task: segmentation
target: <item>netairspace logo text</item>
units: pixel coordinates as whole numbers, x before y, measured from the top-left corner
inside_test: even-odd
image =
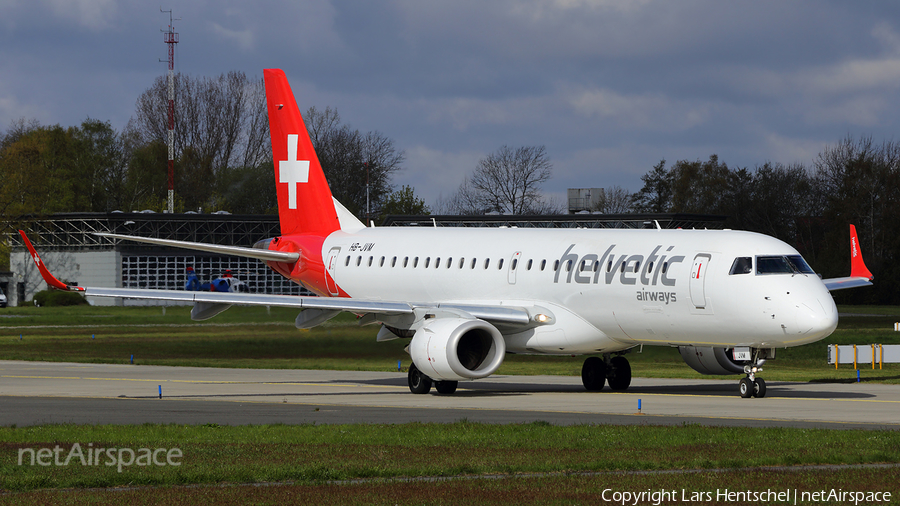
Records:
[[[837,489],[805,491],[796,489],[773,490],[769,489],[762,491],[718,489],[714,491],[697,491],[666,489],[637,491],[616,491],[612,489],[604,489],[601,495],[603,501],[626,506],[651,505],[658,506],[664,502],[702,503],[706,502],[725,503],[735,502],[748,503],[780,503],[793,504],[815,502],[855,504],[867,504],[890,503],[892,498],[892,492],[876,491],[849,491]]]
[[[79,464],[83,466],[100,466],[117,467],[118,472],[122,472],[124,467],[135,465],[140,466],[180,466],[183,454],[179,448],[158,448],[154,449],[146,448],[140,448],[136,450],[129,448],[94,448],[91,442],[84,450],[79,443],[74,443],[68,452],[57,444],[53,449],[47,448],[36,449],[30,448],[19,448],[18,453],[18,465],[61,466],[67,466],[71,464]]]

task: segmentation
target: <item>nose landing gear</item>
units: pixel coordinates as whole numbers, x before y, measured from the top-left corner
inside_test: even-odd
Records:
[[[760,358],[760,350],[754,350],[754,352],[752,364],[744,366],[744,372],[748,375],[739,381],[739,391],[742,398],[748,398],[752,397],[763,398],[766,394],[766,384],[764,380],[756,377],[756,373],[763,371],[762,366],[766,360],[765,358]]]

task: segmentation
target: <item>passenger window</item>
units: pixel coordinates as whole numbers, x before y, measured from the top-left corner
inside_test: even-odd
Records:
[[[350,258],[349,254],[346,258],[345,262],[345,266],[349,266]]]
[[[532,267],[533,261],[532,259],[529,259],[527,263],[527,270],[529,270],[530,271]]]
[[[430,263],[430,257],[426,257],[426,258],[424,266],[426,268],[428,268]]]
[[[648,274],[652,272],[653,268],[654,262],[650,261],[652,262],[649,262],[647,268],[647,272]]]
[[[558,271],[559,270],[560,262],[561,261],[557,260],[554,263],[554,271]]]
[[[587,261],[583,260],[580,263],[579,267],[579,271],[582,272],[586,271],[585,270],[586,262]]]
[[[729,274],[732,275],[747,274],[752,272],[752,257],[737,257],[734,261]]]
[[[418,263],[419,257],[414,257],[412,268],[416,268]]]
[[[501,258],[498,263],[498,270],[502,269],[504,261],[505,260]]]
[[[361,261],[362,257],[360,256],[358,256],[357,260],[356,265],[359,266],[361,265]]]
[[[546,261],[545,259],[541,261],[540,270],[543,271],[545,269],[546,265]]]
[[[395,267],[397,259],[397,257],[395,256],[392,258],[391,265],[392,268]]]
[[[385,257],[383,256],[380,258],[379,267],[383,267],[385,262]]]
[[[464,265],[464,257],[461,257],[459,261],[459,269],[463,269]]]
[[[403,265],[404,268],[407,267],[409,258],[404,256]]]
[[[435,267],[436,269],[440,267],[440,263],[441,263],[440,257],[437,257],[435,263]]]
[[[373,256],[369,256],[368,259],[368,266],[371,267],[373,262]]]
[[[490,260],[488,259],[486,259],[484,265],[484,269],[488,269]]]
[[[475,259],[477,258],[473,258],[471,262],[471,264],[470,269],[474,269],[476,265],[477,260]]]
[[[571,272],[573,264],[572,260],[568,260],[566,264],[566,270],[567,272]]]

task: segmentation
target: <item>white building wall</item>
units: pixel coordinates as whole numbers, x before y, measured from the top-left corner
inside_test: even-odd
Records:
[[[115,288],[121,285],[121,254],[112,250],[88,250],[84,251],[51,251],[41,252],[41,258],[50,271],[60,280],[82,286],[91,286]],[[10,256],[10,269],[13,273],[13,279],[10,284],[9,292],[19,292],[14,285],[25,282],[25,300],[29,302],[38,291],[46,290],[47,286],[41,277],[30,255],[24,251],[13,251]],[[122,304],[120,300],[109,298],[88,297],[90,304],[107,306]]]

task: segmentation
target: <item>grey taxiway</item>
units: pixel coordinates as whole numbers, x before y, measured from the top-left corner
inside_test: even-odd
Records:
[[[830,383],[769,382],[766,398],[741,399],[737,392],[737,380],[634,379],[626,392],[586,392],[577,377],[497,375],[473,382],[461,382],[459,390],[453,395],[411,395],[404,372],[231,369],[127,365],[0,361],[0,426],[67,423],[98,424],[178,423],[182,424],[359,423],[448,422],[462,420],[491,423],[519,423],[542,421],[558,424],[697,424],[727,426],[781,426],[850,429],[900,429],[900,386],[860,382]]]

